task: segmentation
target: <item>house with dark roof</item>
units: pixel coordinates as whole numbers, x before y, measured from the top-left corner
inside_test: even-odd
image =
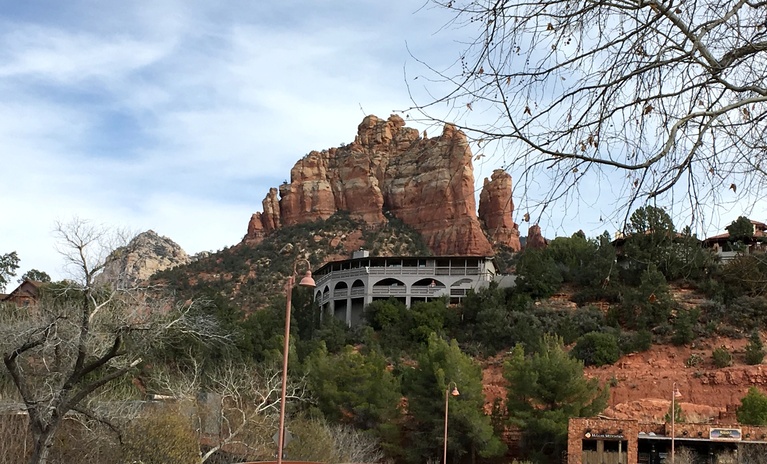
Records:
[[[40,288],[46,284],[42,282],[26,279],[9,294],[0,294],[0,302],[5,303],[11,303],[20,306],[30,306],[36,304],[40,296]]]

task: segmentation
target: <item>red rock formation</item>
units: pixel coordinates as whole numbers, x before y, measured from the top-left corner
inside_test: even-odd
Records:
[[[488,235],[493,243],[507,246],[516,251],[521,250],[518,225],[512,220],[514,205],[511,197],[512,185],[512,178],[506,171],[498,169],[493,172],[490,181],[485,177],[483,188],[480,195],[479,212],[479,218],[482,222]]]
[[[371,115],[364,118],[358,129],[354,142],[349,145],[319,152],[313,151],[297,162],[291,171],[291,181],[280,186],[278,199],[274,188],[263,202],[265,212],[259,216],[266,235],[279,227],[325,219],[340,211],[347,211],[353,216],[373,226],[386,223],[384,210],[419,231],[432,252],[438,255],[492,255],[493,251],[477,217],[471,152],[465,134],[450,125],[446,125],[441,136],[423,140],[416,129],[405,127],[404,119],[395,115],[383,120]],[[500,179],[490,196],[496,204],[488,210],[486,221],[498,227],[492,238],[514,247],[514,224],[511,220],[511,181]],[[490,219],[491,211],[497,211],[504,216],[499,219]],[[245,241],[252,239],[250,232],[259,230],[256,226],[250,227]],[[508,199],[508,207],[503,208],[504,198]]]
[[[540,225],[534,224],[529,227],[526,245],[526,248],[536,249],[540,249],[545,248],[547,245],[546,239],[542,235]]]
[[[263,221],[262,217],[262,213],[254,213],[251,218],[248,225],[248,230],[244,240],[245,241],[250,244],[253,245],[260,243],[263,239],[265,235]]]
[[[278,197],[276,188],[271,188],[269,192],[262,203],[263,207],[263,213],[260,217],[263,225],[262,229],[267,234],[275,230],[281,226],[280,211],[280,202]]]

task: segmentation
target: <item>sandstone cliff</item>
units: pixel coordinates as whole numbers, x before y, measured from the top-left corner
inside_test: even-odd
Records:
[[[544,249],[547,245],[547,241],[542,235],[541,229],[539,225],[534,224],[529,227],[528,232],[526,244],[526,248],[537,249]]]
[[[349,145],[322,151],[313,151],[297,162],[291,171],[290,182],[270,191],[262,202],[263,212],[252,215],[244,242],[257,243],[277,228],[328,218],[338,211],[347,211],[373,228],[385,224],[388,215],[394,216],[419,232],[433,253],[439,255],[493,255],[492,241],[519,250],[519,232],[512,220],[511,177],[498,171],[485,185],[481,222],[477,215],[471,151],[466,136],[451,125],[446,125],[440,137],[422,138],[416,129],[406,127],[402,117],[393,115],[385,121],[373,115],[365,117],[359,126],[355,140]],[[487,236],[482,224],[488,229]]]
[[[512,217],[514,206],[511,196],[512,184],[511,176],[505,171],[500,169],[494,171],[490,179],[485,178],[483,188],[480,195],[479,216],[493,244],[505,245],[517,252],[521,249],[518,225],[513,221]]]
[[[111,254],[103,271],[96,279],[98,283],[110,283],[122,286],[132,286],[146,280],[156,272],[184,264],[188,264],[192,260],[180,246],[170,239],[159,235],[151,230],[136,235],[125,247],[118,248]]]

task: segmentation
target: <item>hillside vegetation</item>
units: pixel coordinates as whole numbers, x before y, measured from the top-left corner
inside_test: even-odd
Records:
[[[305,372],[316,404],[304,404],[302,413],[351,424],[372,433],[391,457],[403,462],[421,462],[439,453],[441,391],[459,375],[448,368],[456,362],[444,358],[427,373],[412,373],[439,340],[455,340],[452,350],[475,366],[487,359],[505,359],[505,384],[518,377],[525,360],[549,359],[554,352],[570,353],[562,359],[579,361],[581,367],[555,367],[552,378],[584,378],[583,366],[603,381],[601,388],[588,387],[596,396],[581,398],[572,410],[563,411],[558,400],[535,399],[567,394],[543,383],[521,397],[514,387],[491,408],[494,436],[501,437],[506,426],[515,424],[526,430],[516,451],[529,458],[546,459],[563,452],[567,416],[597,413],[607,405],[606,391],[615,380],[590,370],[596,367],[608,368],[627,354],[644,352],[655,346],[697,346],[713,337],[750,338],[758,344],[767,304],[761,290],[767,279],[767,268],[760,255],[744,255],[724,265],[688,231],[676,231],[671,219],[661,208],[641,208],[632,217],[627,238],[614,242],[607,233],[591,239],[580,233],[552,240],[544,250],[527,250],[505,259],[519,277],[514,289],[491,288],[468,296],[459,307],[450,307],[443,301],[416,304],[409,310],[396,301],[375,302],[366,309],[366,324],[351,330],[329,317],[320,318],[308,292],[294,290],[295,374]],[[334,250],[339,259],[348,257],[342,245],[327,247],[334,236],[352,236],[355,223],[346,217],[334,217],[325,222],[285,229],[256,248],[234,247],[201,262],[157,276],[179,291],[210,295],[215,289],[219,310],[236,315],[244,306],[257,302],[265,309],[246,316],[231,316],[231,331],[237,335],[236,354],[240,359],[263,363],[279,359],[284,302],[278,290],[300,248],[316,266]],[[503,455],[502,448],[479,436],[476,442],[455,440],[451,452],[457,458],[467,453],[487,457]],[[430,411],[412,410],[393,400],[402,396],[411,402],[433,401]],[[401,237],[385,237],[401,230],[378,231],[376,240],[395,244]],[[674,297],[679,287],[698,296],[694,304]],[[467,368],[460,373],[467,384],[482,377]],[[424,249],[410,244],[392,254],[420,253]],[[484,418],[461,418],[477,430]],[[431,444],[423,447],[401,446],[422,439]],[[545,439],[552,444],[542,449],[531,445]],[[348,369],[360,369],[359,377],[348,379]],[[722,367],[729,366],[728,353],[720,353]],[[287,242],[292,240],[294,248],[282,258]],[[393,377],[383,382],[381,368]],[[379,392],[383,385],[392,390],[387,394]],[[536,405],[526,412],[521,403]],[[516,346],[519,354],[505,355]],[[433,430],[424,425],[435,420]],[[750,362],[762,362],[756,354]],[[186,276],[182,284],[175,276]]]
[[[633,409],[615,406],[645,397],[651,383],[664,392],[673,374],[688,365],[689,373],[716,385],[716,372],[763,361],[761,335],[765,323],[767,266],[762,254],[750,253],[723,264],[686,231],[678,232],[664,210],[650,207],[638,210],[632,217],[628,236],[614,243],[607,233],[591,239],[580,233],[551,240],[545,249],[529,249],[505,258],[518,277],[514,289],[490,288],[468,295],[458,307],[441,300],[414,304],[409,310],[395,300],[374,302],[365,310],[365,323],[352,329],[332,317],[321,317],[307,289],[294,288],[288,397],[288,428],[296,438],[285,448],[289,458],[330,462],[378,462],[386,458],[403,464],[440,461],[446,397],[450,403],[449,462],[509,462],[512,456],[540,462],[556,462],[564,450],[568,417],[597,415],[610,405],[613,416],[647,413],[648,404]],[[227,340],[206,340],[180,332],[145,356],[132,377],[109,390],[107,398],[140,398],[158,394],[173,400],[164,406],[144,411],[140,420],[124,420],[124,433],[138,434],[153,446],[104,441],[92,452],[103,456],[108,446],[141,462],[166,462],[170,452],[175,462],[229,462],[270,458],[276,450],[271,438],[276,428],[285,307],[284,284],[296,258],[306,256],[315,267],[325,260],[347,258],[350,251],[363,246],[375,253],[401,255],[425,253],[416,236],[395,222],[377,231],[366,231],[347,216],[337,215],[325,221],[281,229],[255,248],[241,244],[184,267],[159,273],[154,280],[180,300],[197,302],[189,314],[211,319]],[[54,451],[62,455],[88,435],[76,428],[55,444]],[[753,241],[753,237],[739,236],[731,243],[734,250]],[[700,400],[704,390],[684,392]],[[445,396],[455,386],[461,395]],[[676,356],[665,362],[663,352]]]

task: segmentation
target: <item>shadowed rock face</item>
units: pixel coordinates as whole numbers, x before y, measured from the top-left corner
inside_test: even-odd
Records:
[[[429,139],[421,136],[416,129],[406,127],[402,117],[392,115],[387,121],[371,115],[364,118],[352,143],[343,147],[311,152],[296,163],[291,172],[291,181],[269,191],[263,202],[263,213],[256,213],[251,218],[244,241],[255,244],[277,228],[328,218],[338,211],[344,211],[374,227],[386,223],[385,213],[397,218],[418,231],[435,255],[493,255],[493,250],[477,216],[471,151],[466,136],[452,125],[445,125],[441,136]],[[485,184],[491,188],[483,216],[492,240],[519,249],[518,231],[512,220],[511,177],[493,173],[492,179]]]

